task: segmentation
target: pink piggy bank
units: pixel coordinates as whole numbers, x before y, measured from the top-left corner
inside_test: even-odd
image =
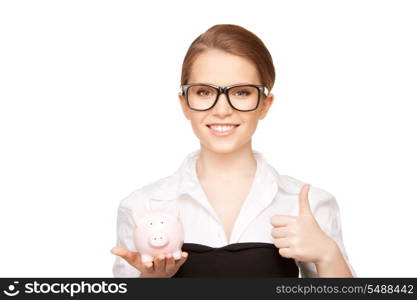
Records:
[[[141,255],[142,263],[153,262],[153,257],[163,253],[170,253],[173,257],[176,260],[180,259],[182,252],[181,248],[183,244],[184,238],[183,226],[180,220],[178,208],[161,208],[157,209],[140,211],[134,213],[134,218],[136,225],[133,231],[133,238],[135,246]]]

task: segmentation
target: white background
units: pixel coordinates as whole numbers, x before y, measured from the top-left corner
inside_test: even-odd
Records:
[[[417,12],[415,1],[156,1],[0,1],[0,277],[42,276],[61,277],[95,276],[110,277],[114,256],[109,252],[116,242],[116,214],[119,201],[137,188],[174,172],[188,153],[199,148],[199,142],[181,111],[177,96],[182,61],[190,43],[200,34],[216,23],[229,23],[241,25],[258,35],[270,50],[276,67],[275,101],[266,119],[261,121],[253,139],[253,148],[261,151],[279,173],[289,175],[322,188],[336,196],[341,210],[344,242],[351,262],[360,277],[417,276],[417,245],[414,231],[417,226],[416,168],[417,48],[416,38]]]

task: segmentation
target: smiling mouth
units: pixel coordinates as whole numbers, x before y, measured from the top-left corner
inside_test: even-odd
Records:
[[[231,135],[236,129],[241,124],[207,124],[206,126],[208,127],[212,135],[213,134],[214,136],[221,137]]]
[[[241,125],[239,124],[207,124],[206,126],[211,129],[217,132],[226,132],[239,126]]]

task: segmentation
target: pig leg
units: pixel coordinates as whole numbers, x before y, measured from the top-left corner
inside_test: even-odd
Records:
[[[149,255],[143,254],[141,256],[142,263],[152,262],[153,261],[153,257]]]
[[[174,259],[177,260],[181,258],[182,252],[181,250],[177,250],[179,251],[175,251],[173,254]]]

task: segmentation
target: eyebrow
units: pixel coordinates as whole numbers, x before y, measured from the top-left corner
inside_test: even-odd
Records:
[[[251,84],[260,85],[260,83],[246,82],[237,82],[239,83],[235,83],[226,85],[223,86],[230,86],[244,84]],[[197,83],[204,84],[215,85],[219,86],[221,85],[209,82],[201,81],[197,81],[193,83],[188,83],[191,84],[199,84]]]

